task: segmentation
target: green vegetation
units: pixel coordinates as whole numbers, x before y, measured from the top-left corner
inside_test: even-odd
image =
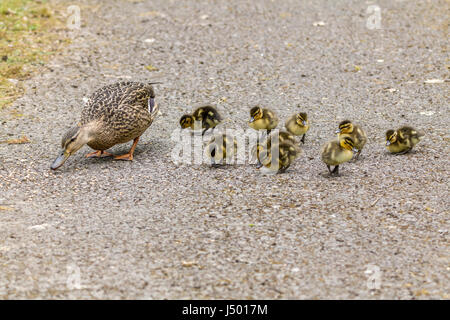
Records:
[[[51,54],[57,51],[61,44],[68,41],[57,34],[56,29],[63,26],[62,22],[55,13],[55,8],[50,5],[48,1],[14,0],[2,0],[0,3],[0,109],[11,103],[23,93],[23,87],[21,81],[29,77],[37,68],[45,63]]]

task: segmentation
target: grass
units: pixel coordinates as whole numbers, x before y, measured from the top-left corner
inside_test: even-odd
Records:
[[[0,3],[0,109],[10,104],[16,99],[22,95],[24,91],[22,81],[30,77],[39,67],[44,65],[51,55],[57,51],[61,45],[69,41],[58,34],[57,30],[64,26],[63,21],[55,13],[56,9],[44,0],[2,0]]]

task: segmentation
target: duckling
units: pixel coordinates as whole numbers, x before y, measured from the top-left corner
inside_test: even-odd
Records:
[[[269,133],[273,129],[278,125],[279,120],[275,113],[267,109],[260,108],[258,105],[250,110],[250,116],[251,118],[249,122],[249,126],[253,129],[258,130],[268,130]]]
[[[286,142],[290,142],[294,144],[296,143],[294,135],[286,131],[280,130],[275,130],[277,131],[273,131],[259,143],[254,146],[252,150],[252,157],[253,161],[256,157],[257,163],[256,168],[260,168],[263,166],[259,155],[261,150],[262,152],[263,148],[270,149],[272,141],[277,142],[275,143],[280,144]],[[278,134],[278,136],[274,135]]]
[[[292,143],[292,141],[286,141],[275,146],[265,147],[260,151],[260,156],[264,167],[262,170],[263,173],[284,173],[290,166],[296,158],[300,155],[301,151],[300,147],[296,144]]]
[[[404,154],[412,150],[412,149],[421,139],[424,135],[424,133],[418,131],[413,128],[408,126],[400,127],[397,131],[391,130],[386,131],[386,146],[389,152],[397,154]]]
[[[237,141],[233,138],[228,135],[224,134],[215,134],[211,139],[207,145],[205,151],[207,158],[209,158],[211,162],[211,166],[216,167],[226,164],[232,163],[233,158],[237,151]]]
[[[202,137],[206,131],[211,128],[215,128],[222,120],[221,116],[215,107],[209,105],[205,105],[198,108],[191,114],[186,114],[182,116],[180,120],[180,124],[183,129],[188,128],[194,129],[195,123],[197,121],[201,122],[201,125],[204,130],[202,132]]]
[[[334,140],[327,143],[322,147],[322,153],[321,157],[323,162],[327,165],[330,175],[336,174],[337,176],[339,173],[339,165],[343,163],[351,160],[354,152],[358,152],[358,150],[355,146],[353,139],[347,136]],[[330,166],[336,166],[332,171]]]
[[[133,160],[133,154],[140,137],[152,123],[159,111],[159,106],[155,102],[155,94],[151,83],[127,82],[119,82],[100,88],[92,94],[82,111],[80,122],[65,133],[62,139],[62,150],[50,167],[55,170],[63,165],[68,158],[86,144],[96,151],[88,154],[87,157],[97,157],[110,156],[111,154],[105,151],[115,145],[133,140],[132,146],[128,153],[114,158],[125,160]]]
[[[363,148],[367,141],[367,136],[363,129],[358,125],[354,124],[349,120],[345,120],[340,123],[337,131],[338,135],[338,139],[340,139],[347,136],[351,138],[354,142],[354,146],[359,150],[356,155],[356,159],[358,159],[361,153]]]
[[[305,137],[306,133],[309,129],[310,126],[309,121],[307,117],[307,114],[303,112],[293,115],[286,121],[285,126],[287,130],[288,131],[294,135],[298,136],[302,135],[301,141],[304,145],[305,141]]]

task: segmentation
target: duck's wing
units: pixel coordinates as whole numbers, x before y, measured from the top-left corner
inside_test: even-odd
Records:
[[[81,123],[84,124],[94,120],[112,118],[115,113],[124,111],[127,105],[140,106],[145,110],[150,110],[150,98],[154,98],[154,92],[151,85],[137,82],[118,82],[103,87],[94,92],[89,98],[82,112],[81,119]]]

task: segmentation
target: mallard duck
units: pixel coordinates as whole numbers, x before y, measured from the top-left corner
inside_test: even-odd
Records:
[[[227,164],[231,164],[233,162],[233,158],[237,151],[237,141],[233,138],[228,135],[224,134],[215,134],[211,139],[207,145],[205,149],[206,155],[210,160],[211,166],[216,167]]]
[[[341,139],[345,137],[350,137],[353,141],[355,147],[359,150],[356,154],[356,159],[358,159],[361,153],[363,148],[367,141],[367,136],[363,129],[358,125],[353,123],[349,120],[345,120],[340,123],[336,133],[338,133],[338,139]]]
[[[264,149],[270,149],[272,141],[276,144],[280,144],[286,142],[290,142],[294,144],[296,143],[294,135],[286,131],[280,130],[274,130],[276,131],[271,131],[269,135],[260,140],[261,141],[254,146],[252,150],[252,154],[253,162],[256,158],[257,164],[257,168],[262,167],[260,156],[260,152]]]
[[[302,135],[301,141],[304,145],[305,141],[305,137],[306,133],[309,129],[310,126],[309,121],[307,117],[307,114],[303,112],[293,115],[289,118],[288,119],[285,124],[286,129],[291,133],[296,136],[300,136]]]
[[[158,113],[159,108],[155,100],[155,94],[151,83],[127,82],[119,82],[100,88],[91,95],[81,113],[81,121],[65,133],[62,139],[62,150],[50,168],[55,170],[63,165],[68,158],[86,144],[96,151],[89,153],[86,157],[97,157],[110,156],[111,154],[105,151],[115,145],[133,140],[132,146],[127,154],[113,157],[116,159],[133,160],[133,154],[140,137],[152,123]]]
[[[412,149],[421,139],[424,135],[424,133],[418,131],[413,128],[408,126],[400,127],[397,131],[391,130],[386,131],[386,146],[389,152],[397,154],[404,154],[412,150]]]
[[[263,166],[262,173],[282,173],[286,171],[297,157],[300,155],[301,151],[300,147],[296,144],[290,141],[286,141],[277,145],[272,145],[269,147],[264,147],[260,152],[261,161]]]
[[[329,171],[332,176],[334,174],[339,175],[339,165],[343,163],[351,160],[354,152],[358,152],[358,149],[355,147],[354,142],[350,137],[346,136],[339,139],[334,140],[327,143],[322,147],[322,153],[321,157],[323,162],[326,164]],[[330,166],[336,166],[332,171]]]
[[[202,135],[210,128],[215,128],[222,120],[221,116],[215,107],[209,105],[205,105],[198,108],[191,114],[186,114],[182,116],[180,120],[180,124],[183,129],[189,128],[194,129],[198,129],[194,126],[196,122],[200,123],[202,128],[203,128]]]
[[[251,119],[249,121],[249,125],[252,129],[259,130],[267,130],[269,131],[277,127],[279,120],[275,113],[267,109],[260,108],[258,105],[250,110],[250,115]]]

